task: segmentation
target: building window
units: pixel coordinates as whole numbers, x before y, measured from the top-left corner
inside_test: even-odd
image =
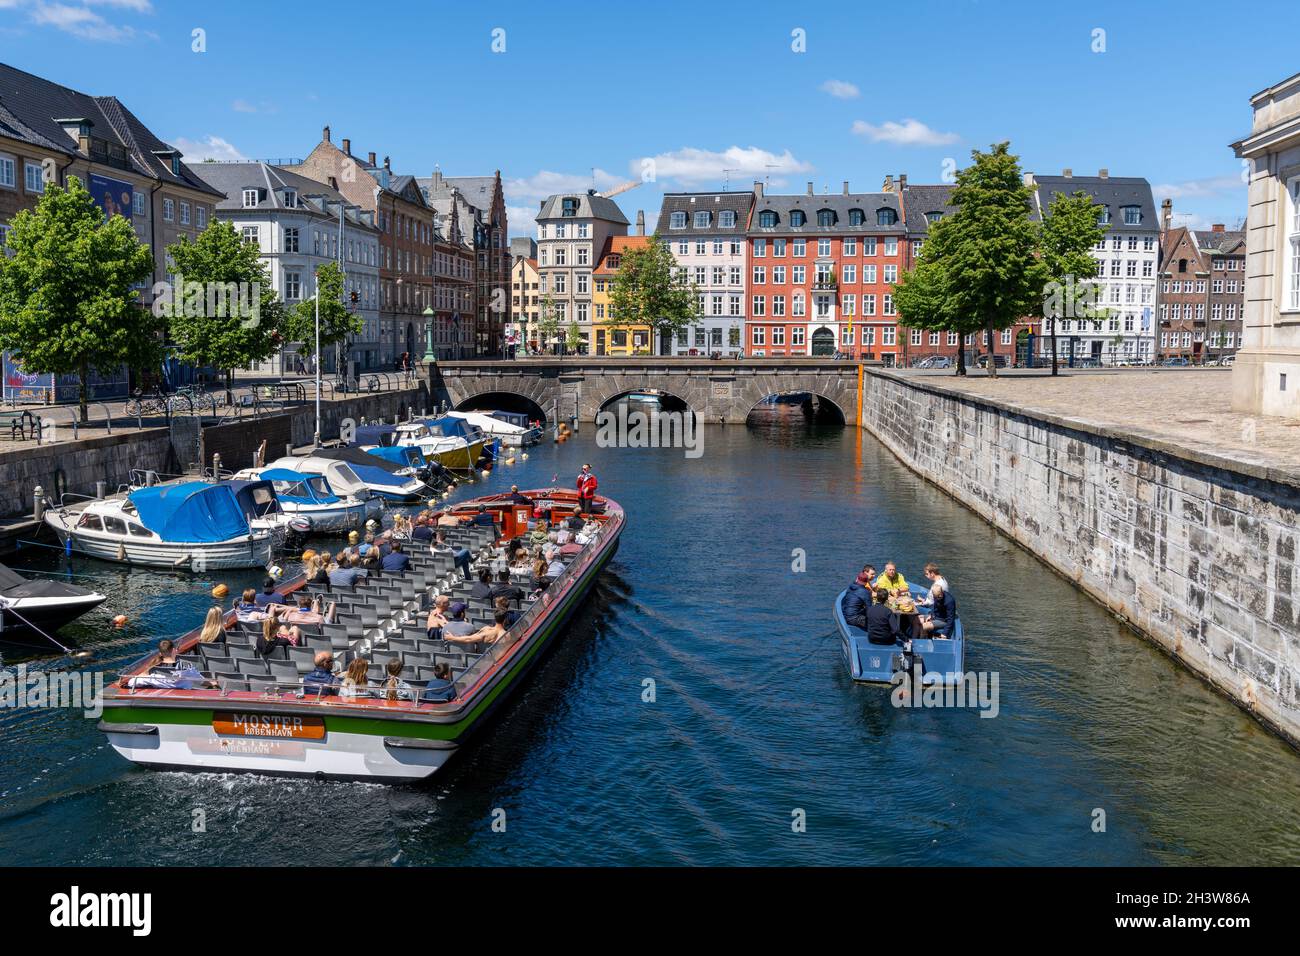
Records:
[[[765,304],[766,300],[764,296],[758,295],[752,296],[751,311],[752,316],[762,316],[766,314]]]
[[[897,214],[893,209],[885,208],[877,209],[877,226],[891,226],[897,223]]]
[[[295,227],[289,227],[284,230],[284,252],[289,253],[299,253],[299,229]]]
[[[806,214],[801,210],[793,210],[790,214],[790,227],[803,227],[806,223]]]
[[[759,225],[763,228],[773,228],[777,226],[778,220],[777,214],[773,211],[765,210],[759,214]]]
[[[859,227],[863,225],[865,221],[865,215],[862,209],[853,208],[849,212],[849,225],[852,227]]]
[[[823,209],[818,211],[817,216],[818,225],[821,227],[832,227],[835,225],[836,217],[834,212],[829,209]]]
[[[1287,249],[1289,261],[1289,274],[1287,278],[1287,286],[1288,292],[1287,307],[1292,310],[1300,310],[1300,177],[1295,177],[1288,182],[1288,194],[1290,201],[1290,208],[1287,223]]]
[[[296,271],[286,271],[284,274],[284,298],[286,302],[295,301],[301,299],[301,274]]]
[[[765,328],[762,326],[754,326],[752,330],[751,337],[752,345],[761,346],[765,345]]]
[[[775,317],[784,317],[786,314],[786,297],[783,295],[774,295],[772,302],[772,315]]]
[[[180,225],[189,225],[191,221],[191,208],[190,203],[183,201],[180,204]]]
[[[207,227],[207,208],[201,205],[196,207],[196,226],[201,230]]]
[[[297,208],[297,203],[296,190],[289,189],[284,191],[284,204],[286,208]]]
[[[723,210],[719,215],[719,225],[723,228],[734,228],[736,224],[736,212],[732,210]]]
[[[253,208],[257,206],[259,202],[259,190],[255,189],[246,189],[242,191],[242,206],[245,208]]]
[[[818,244],[817,253],[819,257],[829,257],[831,254],[831,240],[827,238],[818,239]]]
[[[132,199],[133,216],[142,217],[145,215],[145,194],[142,192],[134,192]],[[204,211],[202,207],[199,208],[200,214]]]
[[[711,214],[707,211],[696,211],[694,215],[694,228],[707,228],[710,224]]]
[[[243,226],[241,230],[241,235],[244,242],[256,245],[259,244],[259,227],[255,225]]]
[[[16,164],[13,157],[4,155],[0,155],[0,187],[9,188],[15,188],[16,184]]]
[[[675,211],[670,214],[670,229],[682,229],[686,227],[687,218],[685,211]]]
[[[1121,208],[1124,225],[1139,225],[1141,221],[1141,212],[1140,207],[1129,205]]]
[[[773,257],[785,257],[787,242],[784,238],[778,238],[773,240]]]
[[[791,330],[791,344],[797,346],[803,346],[805,343],[805,329],[802,327],[796,327]]]
[[[163,218],[165,222],[170,222],[174,220],[175,214],[175,200],[166,197],[163,201]]]
[[[28,193],[43,193],[45,184],[44,181],[43,170],[41,164],[28,162],[25,165],[25,188]]]

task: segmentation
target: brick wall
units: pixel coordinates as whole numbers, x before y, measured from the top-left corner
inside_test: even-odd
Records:
[[[1072,580],[1141,633],[1295,745],[1300,745],[1300,581],[1295,562],[1300,523],[1300,488],[1178,454],[1176,447],[1137,442],[1104,429],[1055,422],[881,372],[869,371],[864,398],[865,426],[900,459]]]

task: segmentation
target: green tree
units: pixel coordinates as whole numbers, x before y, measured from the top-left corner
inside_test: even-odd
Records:
[[[930,225],[928,238],[923,245],[915,267],[902,275],[894,290],[894,301],[903,323],[910,328],[958,333],[957,361],[954,374],[966,375],[964,337],[979,330],[980,321],[963,315],[958,309],[956,297],[950,287],[952,276],[945,264],[951,259],[952,240],[951,219],[944,219]]]
[[[233,386],[233,370],[273,356],[282,339],[286,310],[277,296],[256,244],[245,242],[230,223],[214,221],[193,242],[186,237],[166,248],[175,277],[167,310],[172,335],[186,361],[225,370],[228,394]]]
[[[1103,237],[1108,226],[1100,224],[1100,210],[1087,192],[1077,191],[1071,195],[1054,193],[1039,232],[1041,259],[1047,274],[1042,314],[1051,331],[1052,376],[1058,374],[1057,324],[1062,317],[1098,320],[1108,315],[1108,310],[1096,308],[1098,285],[1089,281],[1097,276],[1097,263],[1090,252]]]
[[[576,320],[570,322],[566,332],[565,342],[567,351],[576,354],[582,343],[582,338],[580,328]]]
[[[332,346],[341,351],[349,337],[361,334],[364,330],[364,317],[348,308],[344,300],[344,275],[337,263],[331,261],[318,268],[315,273],[316,287],[319,298],[320,343],[322,350]],[[317,304],[315,299],[303,299],[289,311],[285,326],[286,339],[301,343],[299,352],[310,355],[315,353],[316,339]],[[342,364],[336,357],[336,367],[342,369]]]
[[[537,329],[539,348],[544,351],[548,345],[553,344],[559,332],[559,324],[557,306],[551,293],[547,292],[540,298]]]
[[[88,381],[91,370],[108,374],[125,364],[138,370],[158,365],[166,322],[140,305],[138,287],[151,277],[155,261],[148,247],[139,242],[130,223],[118,214],[107,220],[79,179],[73,175],[65,188],[50,183],[34,211],[22,210],[13,217],[8,242],[13,255],[0,255],[0,346],[22,361],[25,370],[33,373],[78,374],[81,421],[88,419]]]
[[[649,327],[654,342],[665,335],[676,336],[699,318],[698,288],[687,281],[685,270],[676,275],[676,259],[656,232],[649,243],[641,247],[629,248],[621,254],[618,271],[611,286],[608,329],[624,329],[630,326]]]

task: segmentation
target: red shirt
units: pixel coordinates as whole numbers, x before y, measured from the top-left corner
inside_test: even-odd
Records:
[[[589,472],[585,473],[580,473],[577,480],[577,489],[580,496],[587,497],[593,497],[597,489],[597,480],[594,473]]]

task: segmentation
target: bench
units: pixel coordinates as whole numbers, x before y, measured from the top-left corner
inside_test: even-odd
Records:
[[[8,426],[11,434],[11,440],[40,438],[42,424],[41,419],[30,411],[25,410],[21,411],[0,411],[0,427]]]

